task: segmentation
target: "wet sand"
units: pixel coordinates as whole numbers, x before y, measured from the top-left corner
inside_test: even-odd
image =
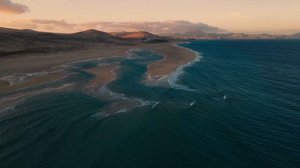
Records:
[[[3,94],[4,94],[17,91],[28,88],[38,85],[46,83],[52,81],[63,79],[66,74],[62,72],[54,72],[56,73],[51,73],[47,74],[47,75],[30,77],[30,78],[20,82],[13,85],[11,85],[6,81],[3,82],[7,82],[8,84],[4,85],[1,85],[0,83],[0,95]]]
[[[96,58],[101,58],[115,56],[125,56],[125,53],[133,47],[126,45],[119,46],[107,44],[98,44],[87,49],[79,50],[77,49],[73,51],[67,51],[56,53],[49,53],[33,54],[18,56],[6,57],[0,58],[0,77],[10,75],[16,73],[32,73],[36,72],[45,71],[53,67],[72,62]]]
[[[73,62],[99,58],[118,56],[126,56],[126,53],[133,49],[151,49],[160,54],[163,55],[163,59],[153,63],[148,66],[148,76],[153,80],[157,80],[170,74],[175,71],[178,66],[188,63],[195,59],[196,54],[189,50],[179,46],[174,43],[160,43],[158,44],[140,44],[132,46],[127,45],[119,46],[104,44],[99,44],[84,50],[77,50],[65,52],[55,53],[26,55],[10,57],[0,58],[0,78],[9,75],[16,73],[32,73],[44,71],[51,71],[54,67]],[[88,87],[97,87],[108,83],[116,78],[116,76],[113,72],[113,69],[117,68],[117,64],[108,64],[89,69],[85,71],[92,74],[96,77],[88,83]],[[7,81],[0,81],[0,93],[5,93],[9,91],[14,91],[51,81],[60,79],[64,76],[61,74],[49,74],[45,76],[35,77],[29,80],[13,86],[8,86]]]
[[[106,84],[116,79],[116,75],[114,71],[119,66],[116,64],[107,64],[99,66],[98,66],[94,68],[86,69],[85,72],[87,72],[91,74],[95,75],[95,78],[88,83],[88,87],[92,87],[93,88],[101,86]]]
[[[162,76],[168,75],[175,71],[177,67],[188,63],[194,60],[197,56],[195,53],[189,50],[179,46],[177,46],[174,44],[161,44],[159,45],[155,45],[151,46],[156,52],[161,53],[164,57],[162,60],[149,65],[148,69],[148,73],[152,76],[151,77],[155,79]]]
[[[45,88],[41,90],[36,90],[23,92],[22,90],[54,81],[64,79],[69,73],[61,68],[65,65],[70,63],[93,59],[117,56],[127,56],[128,52],[133,49],[151,49],[164,57],[160,60],[149,65],[147,74],[152,77],[150,81],[157,81],[169,75],[176,70],[176,68],[194,60],[197,55],[190,50],[177,46],[173,43],[164,43],[162,44],[141,44],[133,46],[119,46],[99,45],[88,50],[57,53],[47,54],[40,54],[1,58],[0,61],[0,78],[18,73],[32,73],[58,71],[53,73],[47,73],[44,75],[33,76],[29,78],[11,85],[8,81],[0,80],[0,95],[10,95],[0,99],[0,108],[8,107],[28,98],[29,97],[45,93],[60,91],[67,91],[72,89],[69,84],[56,88]],[[83,69],[86,72],[95,76],[88,82],[84,90],[93,95],[98,92],[96,90],[104,86],[117,78],[117,75],[114,71],[120,66],[116,63],[109,64],[100,64],[94,68]],[[118,111],[122,112],[123,109],[129,109],[138,107],[141,103],[136,100],[123,100],[122,95],[120,98],[121,101],[111,106],[107,107],[106,111],[109,113],[112,111]],[[107,96],[95,94],[97,96]]]
[[[9,86],[9,82],[8,81],[0,80],[0,88]]]

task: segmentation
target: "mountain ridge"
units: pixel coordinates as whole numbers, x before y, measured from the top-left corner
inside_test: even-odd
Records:
[[[121,32],[113,32],[109,33],[117,37],[124,39],[136,39],[151,38],[151,39],[155,38],[159,38],[159,36],[148,32],[146,31],[140,31],[128,32],[125,31]]]
[[[300,38],[300,32],[294,34],[292,34],[291,37],[296,38]]]
[[[94,29],[90,29],[74,33],[60,33],[42,32],[29,29],[16,29],[10,28],[0,27],[0,38],[4,34],[10,35],[10,36],[14,35],[27,36],[38,38],[43,38],[47,37],[52,38],[60,38],[61,40],[72,39],[78,39],[94,41],[99,42],[109,42],[116,43],[118,42],[123,43],[129,40],[134,41],[134,40],[139,41],[160,40],[165,39],[163,40],[169,39],[167,40],[174,39],[183,40],[212,39],[288,39],[292,38],[296,39],[300,38],[300,32],[294,34],[290,36],[281,35],[259,34],[234,33],[207,33],[201,30],[197,30],[189,31],[182,33],[169,33],[162,36],[154,34],[150,32],[144,31],[133,31],[107,32],[101,31]]]

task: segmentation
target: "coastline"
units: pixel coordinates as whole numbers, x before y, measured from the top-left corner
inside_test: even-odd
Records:
[[[196,58],[197,58],[197,54],[196,54],[190,50],[183,47],[179,46],[176,44],[167,44],[169,45],[153,46],[153,49],[159,53],[163,54],[164,58],[160,61],[155,62],[149,65],[148,73],[155,79],[155,78],[163,76],[168,75],[175,71],[179,66],[184,65],[192,61]]]
[[[93,68],[87,69],[86,68],[85,72],[95,75],[94,79],[90,80],[88,83],[87,87],[91,88],[95,88],[107,84],[112,81],[116,79],[117,76],[115,72],[114,71],[120,66],[117,64],[107,64],[105,65],[101,65]]]
[[[76,49],[72,51],[68,51],[55,53],[43,53],[31,54],[19,56],[6,57],[0,58],[0,78],[6,76],[11,75],[17,73],[34,73],[43,71],[47,71],[58,66],[74,62],[85,61],[83,60],[102,58],[109,58],[115,56],[125,56],[127,51],[136,46],[122,45],[118,46],[107,44],[98,44],[93,46],[86,49]]]
[[[151,77],[143,81],[147,84],[152,84],[169,87],[183,89],[191,91],[190,89],[177,83],[178,77],[184,72],[184,68],[190,65],[199,58],[198,53],[186,48],[180,46],[176,43],[165,43],[161,44],[141,44],[133,46],[117,46],[116,50],[111,46],[110,50],[104,47],[96,48],[86,51],[76,51],[64,53],[60,53],[52,57],[47,54],[43,55],[39,54],[33,56],[17,57],[16,62],[14,57],[7,61],[11,61],[16,65],[22,60],[26,62],[31,61],[35,58],[40,57],[36,62],[28,65],[21,64],[17,69],[12,68],[9,72],[3,71],[0,73],[0,113],[5,115],[21,103],[31,97],[49,93],[74,91],[79,88],[84,92],[92,96],[105,101],[115,101],[107,106],[101,111],[106,115],[114,114],[129,111],[142,106],[148,105],[154,108],[161,102],[149,101],[138,97],[128,98],[122,93],[114,93],[108,88],[106,88],[109,83],[117,79],[116,69],[120,67],[119,63],[115,61],[101,63],[99,61],[97,66],[88,68],[83,68],[82,72],[92,75],[92,78],[87,81],[84,86],[75,82],[70,81],[63,84],[55,85],[47,85],[54,82],[59,82],[77,73],[70,70],[74,64],[74,69],[82,64],[84,67],[84,62],[102,60],[107,58],[122,57],[129,57],[130,50],[141,49],[139,50],[149,49],[164,57],[147,65],[148,70],[145,74]],[[54,60],[60,56],[64,58]],[[48,64],[43,64],[45,61],[49,61]],[[79,57],[83,53],[87,54]],[[1,76],[3,74],[8,74],[5,76]],[[9,67],[10,63],[5,66]],[[74,54],[76,55],[70,58]],[[19,71],[23,69],[25,71]],[[42,86],[41,88],[36,86]]]
[[[159,54],[163,54],[163,59],[160,60],[152,63],[148,65],[147,78],[146,76],[145,82],[148,84],[163,85],[168,86],[172,85],[170,81],[169,82],[170,78],[176,74],[182,74],[183,69],[187,66],[193,62],[198,61],[200,57],[199,53],[196,52],[187,48],[180,46],[181,43],[169,43],[165,44],[159,44],[151,45],[151,49],[152,49]]]
[[[170,87],[176,88],[184,90],[196,92],[196,91],[184,85],[180,84],[178,84],[179,77],[184,73],[184,69],[191,66],[197,62],[199,62],[201,59],[201,55],[200,53],[184,47],[177,45],[175,46],[180,47],[186,49],[194,53],[196,56],[193,60],[185,64],[178,66],[174,72],[168,76],[167,81]]]
[[[25,57],[13,57],[9,59],[6,59],[0,63],[0,76],[1,80],[0,85],[0,91],[3,93],[8,93],[14,91],[16,91],[36,85],[50,82],[54,80],[60,80],[67,76],[66,72],[51,73],[55,68],[75,62],[79,62],[91,59],[111,58],[116,56],[127,57],[130,50],[135,49],[150,49],[162,55],[162,59],[148,65],[148,69],[147,73],[148,77],[145,81],[146,83],[170,86],[175,83],[178,77],[185,66],[194,61],[200,56],[197,53],[189,49],[179,46],[178,43],[160,43],[158,44],[141,44],[133,46],[119,46],[99,45],[87,50],[81,51],[64,52],[56,54],[46,54],[42,55],[40,54],[24,56]],[[100,87],[109,83],[117,78],[117,76],[114,71],[119,65],[114,63],[111,63],[84,70],[87,72],[95,76],[92,80],[88,82],[87,87],[92,88]],[[13,85],[8,85],[10,81],[3,80],[4,75],[14,75],[19,73],[26,74],[37,74],[41,72],[46,72],[45,74],[31,77],[29,80],[23,80]]]

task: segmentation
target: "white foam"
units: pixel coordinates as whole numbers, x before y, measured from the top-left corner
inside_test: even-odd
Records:
[[[152,105],[152,109],[156,108],[160,103],[161,102],[156,102],[156,103]]]
[[[92,61],[97,61],[97,63],[104,64],[106,64],[101,62],[104,60],[108,59],[121,58],[125,58],[122,56],[110,56],[112,57],[108,57],[94,58],[88,59],[76,61],[70,62],[65,64],[59,65],[55,67],[52,68],[68,68],[76,66],[76,64],[81,63]],[[115,62],[117,63],[120,61]]]
[[[190,104],[191,107],[195,105],[197,103],[194,101],[191,103]]]
[[[125,100],[127,99],[125,95],[126,94],[121,93],[117,93],[110,90],[107,86],[108,85],[104,85],[98,89],[98,92],[100,96],[106,99],[121,100]]]
[[[200,62],[201,58],[202,58],[201,53],[188,49],[189,50],[197,55],[197,57],[192,61],[184,65],[179,66],[171,75],[170,74],[167,80],[169,84],[172,88],[174,88],[182,90],[197,92],[197,91],[192,89],[187,86],[179,84],[178,85],[179,77],[182,76],[185,72],[185,68],[189,67],[198,62]],[[180,46],[176,45],[179,47],[182,47]]]
[[[152,106],[158,102],[145,100],[141,98],[135,98],[133,99],[139,102],[140,102],[141,105],[139,107],[145,106],[149,106],[152,105]]]
[[[120,110],[113,114],[121,113],[123,113],[127,112],[127,109],[122,109]]]
[[[44,76],[48,75],[48,72],[41,71],[43,72],[29,73],[17,73],[12,75],[6,76],[1,78],[1,80],[8,81],[10,86],[17,84],[23,81],[32,77],[39,76]]]
[[[94,117],[99,119],[103,119],[111,115],[108,114],[106,113],[97,112],[97,113],[90,116],[90,117]],[[99,111],[100,111],[100,110],[99,109]]]
[[[117,93],[110,90],[107,86],[108,85],[104,85],[98,89],[99,95],[104,98],[113,100],[124,101],[128,101],[132,100],[136,101],[140,103],[140,106],[148,106],[156,103],[155,101],[151,101],[145,100],[141,98],[132,97],[134,98],[126,97],[127,96],[123,93]]]
[[[138,57],[137,56],[137,52],[141,51],[144,49],[140,49],[136,48],[138,49],[131,49],[127,52],[126,53],[126,58],[129,59],[137,59]]]
[[[102,115],[107,114],[110,116],[118,113],[123,113],[128,112],[140,107],[150,106],[153,108],[155,108],[159,103],[160,102],[146,100],[142,98],[132,97],[126,97],[126,95],[122,93],[117,93],[112,91],[105,85],[98,89],[99,97],[100,99],[104,99],[108,100],[113,101],[113,103],[101,109],[97,114],[91,116],[94,117],[98,117],[98,115],[102,116],[103,117]],[[122,104],[128,104],[128,107],[124,107]],[[120,106],[117,104],[121,104],[122,105]],[[113,111],[110,110],[113,109]],[[103,113],[105,114],[100,114]]]
[[[0,109],[0,114],[3,113],[10,111],[11,111],[15,110],[16,106],[17,105],[11,105],[13,106],[6,107],[2,109]]]

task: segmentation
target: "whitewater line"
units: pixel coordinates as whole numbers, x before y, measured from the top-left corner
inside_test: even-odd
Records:
[[[178,84],[179,79],[185,72],[185,68],[189,67],[193,65],[198,62],[200,62],[202,57],[200,52],[195,51],[185,47],[180,46],[176,44],[174,45],[181,48],[183,48],[192,52],[196,55],[196,58],[192,61],[191,61],[186,64],[180,66],[176,68],[176,70],[171,74],[169,76],[167,80],[168,83],[170,87],[181,90],[191,91],[193,92],[197,92],[196,90],[192,89],[187,86],[180,84]]]

